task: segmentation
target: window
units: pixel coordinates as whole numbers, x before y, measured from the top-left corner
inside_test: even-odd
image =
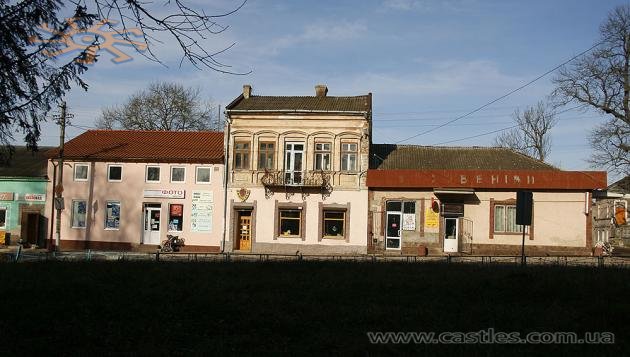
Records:
[[[357,171],[357,143],[341,143],[341,171]]]
[[[330,158],[331,154],[331,143],[315,143],[315,165],[314,169],[317,170],[329,171],[331,162]]]
[[[627,218],[628,220],[627,211],[627,201],[623,200],[615,200],[614,203],[614,222],[617,226],[621,226],[627,224]]]
[[[72,228],[86,228],[86,200],[72,200],[72,213],[71,211],[72,218]]]
[[[274,169],[275,143],[271,142],[261,142],[259,145],[259,152],[258,169]]]
[[[281,236],[301,236],[301,221],[302,211],[298,209],[279,209],[280,216],[279,223],[279,232]]]
[[[516,205],[494,205],[494,232],[515,233],[522,233],[522,226],[516,224]]]
[[[158,166],[147,166],[146,173],[146,182],[160,182],[160,167]]]
[[[196,183],[211,183],[211,168],[209,167],[197,167],[196,170]]]
[[[597,230],[597,238],[596,236],[597,243],[602,242],[600,243],[608,242],[609,240],[609,234],[608,230],[604,230]]]
[[[6,229],[7,213],[7,208],[3,208],[5,207],[1,208],[0,209],[0,229]]]
[[[116,201],[107,201],[106,206],[105,229],[118,229],[120,224],[120,202]]]
[[[345,238],[345,226],[346,210],[323,210],[323,232],[324,238]]]
[[[74,167],[74,180],[77,181],[86,181],[88,180],[88,176],[89,166],[86,164],[75,164]]]
[[[169,207],[169,216],[168,231],[174,231],[181,232],[183,225],[183,204],[171,204]]]
[[[108,165],[108,181],[113,182],[118,182],[122,181],[122,166],[120,165]]]
[[[186,182],[185,181],[185,168],[183,167],[171,167],[171,182],[180,183]]]
[[[245,169],[249,169],[250,142],[235,142],[234,147],[234,169],[238,169],[241,170]]]

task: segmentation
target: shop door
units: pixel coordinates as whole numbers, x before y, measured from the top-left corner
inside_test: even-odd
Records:
[[[387,212],[386,240],[386,249],[391,250],[401,250],[401,216],[402,216],[400,212]]]
[[[161,207],[145,207],[144,220],[144,230],[143,243],[145,244],[160,245],[160,217]]]
[[[455,253],[459,251],[458,248],[459,235],[458,234],[459,222],[458,218],[445,218],[444,241],[444,253]]]
[[[239,211],[239,217],[237,235],[237,245],[239,250],[244,251],[251,251],[251,215],[251,211]]]

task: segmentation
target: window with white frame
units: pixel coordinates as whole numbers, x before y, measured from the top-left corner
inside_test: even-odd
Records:
[[[119,201],[106,201],[105,222],[105,229],[119,229],[120,223],[120,208],[121,206]]]
[[[0,207],[0,229],[6,229],[7,221],[7,208],[5,207]]]
[[[85,164],[75,164],[74,167],[74,181],[87,181],[88,179],[89,165]]]
[[[171,169],[171,179],[170,181],[174,183],[181,183],[185,182],[185,167],[180,167],[172,166]]]
[[[72,213],[71,211],[72,228],[86,228],[86,216],[87,206],[85,200],[73,200],[72,203]]]
[[[596,238],[596,242],[599,242],[604,243],[609,241],[609,231],[606,229],[600,229],[598,230],[597,231]]]
[[[158,166],[147,166],[146,169],[146,182],[153,182],[155,183],[160,182],[160,167]]]
[[[355,143],[341,142],[341,171],[357,171],[357,157],[358,145],[359,144]]]
[[[331,143],[315,143],[315,156],[314,165],[315,163],[314,169],[317,170],[329,171],[331,166]]]
[[[522,226],[517,224],[516,223],[516,205],[494,205],[494,233],[522,233]]]
[[[196,167],[196,183],[203,183],[207,184],[211,183],[211,178],[212,168],[210,167]]]
[[[108,181],[113,182],[121,182],[122,180],[122,165],[108,165]]]

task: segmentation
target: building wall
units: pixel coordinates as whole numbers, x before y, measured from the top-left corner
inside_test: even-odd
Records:
[[[591,218],[584,213],[586,203],[589,199],[585,192],[534,192],[533,197],[534,203],[532,225],[529,229],[534,233],[526,236],[525,244],[535,250],[541,248],[551,252],[556,248],[579,251],[590,249],[588,238],[590,227],[588,222]],[[412,231],[402,231],[402,249],[421,245],[429,246],[429,253],[440,253],[443,248],[443,217],[440,215],[438,228],[429,228],[425,226],[426,211],[431,209],[432,200],[442,202],[432,191],[385,191],[375,190],[370,205],[370,214],[372,218],[372,230],[376,251],[384,251],[385,202],[389,200],[416,201],[416,228]],[[512,252],[514,247],[521,245],[522,233],[499,234],[494,232],[491,205],[499,203],[515,204],[516,192],[502,191],[477,191],[474,196],[465,194],[463,218],[472,221],[472,253],[499,252],[504,248],[505,252]]]
[[[369,160],[369,135],[370,119],[362,114],[333,115],[315,114],[298,114],[288,115],[260,114],[230,115],[230,132],[228,150],[229,179],[228,184],[228,218],[226,250],[238,249],[235,210],[239,208],[254,208],[252,252],[312,253],[335,254],[365,253],[367,245],[367,187],[365,183]],[[285,167],[285,143],[304,142],[303,170],[306,178],[318,174],[315,168],[315,148],[317,143],[331,143],[331,169],[324,173],[329,180],[329,189],[323,194],[318,187],[287,186],[279,185],[265,189],[264,178],[267,173],[258,163],[260,142],[275,142],[274,167],[267,170],[282,175]],[[292,205],[304,206],[303,225],[304,235],[300,238],[286,238],[278,233],[278,210],[281,205]],[[346,237],[342,239],[321,238],[323,221],[319,206],[326,207],[336,207],[346,211]],[[357,143],[357,163],[355,171],[343,171],[341,161],[342,143]],[[234,146],[236,142],[250,142],[249,165],[243,168],[235,168],[235,153]],[[243,203],[237,194],[238,190],[247,190],[249,196]]]
[[[26,211],[40,213],[42,217],[41,227],[45,229],[45,217],[46,213],[43,208],[46,200],[46,188],[48,181],[43,178],[2,178],[0,181],[0,191],[2,195],[9,194],[11,200],[4,200],[0,199],[0,209],[6,210],[6,224],[5,228],[0,230],[10,233],[12,242],[17,242],[21,235],[22,225],[21,227],[22,213]],[[45,236],[44,231],[41,236]],[[1,198],[10,198],[8,197],[0,197]]]
[[[166,234],[173,234],[185,239],[188,250],[218,250],[222,238],[224,198],[223,193],[223,179],[224,169],[223,165],[202,164],[158,163],[120,163],[92,162],[86,163],[90,166],[87,181],[75,181],[73,171],[79,162],[67,162],[64,169],[63,194],[65,206],[61,216],[62,223],[61,230],[62,248],[83,248],[89,245],[95,248],[129,249],[142,244],[144,229],[144,204],[161,204],[160,231],[160,242],[166,239]],[[202,191],[211,192],[213,196],[212,212],[211,217],[212,223],[210,232],[194,232],[191,227],[193,211],[193,191]],[[87,200],[86,224],[85,228],[72,228],[72,200]],[[182,231],[168,231],[169,204],[183,204],[183,224]],[[120,223],[118,229],[105,228],[105,222],[107,201],[120,201]],[[165,190],[167,194],[171,192],[183,192],[185,198],[145,197],[145,190]],[[211,167],[211,183],[195,183],[196,167]],[[109,164],[122,165],[122,182],[108,182],[108,168]],[[147,165],[160,167],[160,183],[146,182],[145,176]],[[185,168],[185,183],[170,182],[170,168],[173,166]],[[48,196],[52,197],[53,183],[48,185]],[[49,164],[49,176],[53,176],[53,166]],[[47,201],[49,212],[52,199]]]

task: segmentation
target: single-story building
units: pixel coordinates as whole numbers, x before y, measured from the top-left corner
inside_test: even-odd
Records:
[[[520,254],[523,230],[516,222],[516,191],[524,190],[533,192],[533,223],[525,229],[526,254],[591,254],[593,242],[590,211],[592,190],[606,188],[606,173],[593,171],[564,171],[509,149],[488,147],[440,147],[405,145],[374,144],[371,153],[371,168],[368,173],[370,236],[368,242],[368,251],[401,254],[411,254],[428,248],[429,254]]]
[[[25,243],[37,246],[44,246],[48,223],[47,213],[44,209],[47,197],[46,190],[49,179],[47,175],[47,159],[44,152],[51,148],[40,147],[38,151],[31,151],[24,147],[16,147],[12,159],[7,163],[0,166],[0,244],[9,242],[15,245],[21,240]]]
[[[223,147],[223,132],[196,132],[101,130],[89,130],[64,144],[63,183],[61,187],[54,181],[48,186],[47,195],[52,198],[54,192],[62,192],[64,209],[61,214],[60,249],[76,249],[153,250],[171,234],[185,239],[184,251],[219,251],[223,233],[224,182]],[[49,152],[48,176],[55,177],[59,174],[57,149]],[[53,200],[49,199],[47,211],[52,209]],[[56,241],[52,230],[49,238]]]

